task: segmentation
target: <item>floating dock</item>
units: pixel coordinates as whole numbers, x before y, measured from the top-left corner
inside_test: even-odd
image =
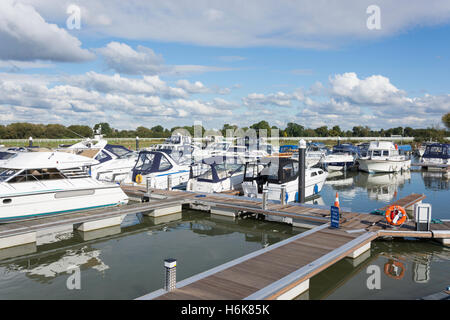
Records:
[[[330,209],[311,205],[294,203],[284,204],[270,201],[265,204],[259,199],[243,197],[227,194],[205,194],[176,190],[168,190],[146,189],[140,186],[122,186],[123,190],[131,197],[142,202],[124,206],[71,213],[0,224],[0,251],[11,250],[20,246],[36,242],[38,237],[56,230],[78,230],[85,233],[114,226],[119,226],[126,215],[141,213],[155,217],[164,217],[181,211],[183,206],[207,211],[213,214],[234,218],[240,216],[253,216],[271,221],[276,221],[311,229],[300,234],[177,283],[174,290],[168,291],[162,289],[143,296],[139,299],[292,299],[309,289],[309,279],[338,261],[346,257],[357,259],[370,249],[371,242],[379,237],[416,237],[433,239],[445,244],[450,244],[450,221],[443,221],[439,224],[431,224],[430,231],[416,231],[414,221],[407,222],[397,229],[393,229],[385,223],[384,216],[350,212],[342,209],[339,229],[329,227]],[[413,194],[394,203],[409,208],[423,200],[426,196],[419,194]],[[0,257],[9,256],[0,253]]]
[[[395,229],[387,225],[383,216],[364,213],[341,212],[340,229],[331,228],[329,224],[330,218],[330,210],[294,203],[285,205],[270,203],[263,210],[260,200],[219,194],[200,194],[181,191],[152,190],[152,194],[164,195],[168,197],[186,194],[185,199],[188,205],[224,215],[260,214],[266,217],[280,217],[280,221],[294,225],[299,220],[304,224],[309,223],[310,230],[285,240],[179,282],[174,290],[168,291],[161,289],[138,298],[142,300],[156,299],[161,300],[193,300],[206,299],[225,300],[246,299],[250,300],[271,299],[293,299],[309,289],[310,278],[337,262],[346,257],[357,259],[370,249],[371,241],[381,237],[416,237],[434,239],[444,244],[450,244],[450,221],[444,221],[440,224],[432,224],[429,231],[417,231],[414,222],[408,222]],[[424,195],[412,194],[393,203],[408,208],[425,199]],[[137,187],[128,187],[123,190],[136,196],[144,194],[145,189]]]

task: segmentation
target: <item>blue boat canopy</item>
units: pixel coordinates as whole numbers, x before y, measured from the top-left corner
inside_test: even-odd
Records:
[[[412,149],[411,145],[398,145],[398,150],[401,151],[407,152],[412,151]]]
[[[450,144],[434,143],[436,144],[430,144],[426,146],[426,149],[423,158],[433,158],[450,159]]]
[[[284,146],[280,146],[279,151],[281,153],[289,152],[293,152],[298,150],[298,145],[282,145]]]

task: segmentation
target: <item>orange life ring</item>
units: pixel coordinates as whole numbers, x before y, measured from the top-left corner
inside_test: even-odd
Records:
[[[401,225],[406,221],[407,217],[406,211],[403,207],[396,205],[392,205],[387,209],[385,213],[385,217],[387,221],[390,225],[396,226],[400,226]]]
[[[141,174],[138,174],[135,178],[136,183],[141,184],[143,180],[143,178]]]
[[[384,266],[384,273],[388,276],[394,279],[398,280],[403,278],[405,271],[405,266],[401,262],[393,260],[389,260]],[[400,270],[400,272],[397,271]]]

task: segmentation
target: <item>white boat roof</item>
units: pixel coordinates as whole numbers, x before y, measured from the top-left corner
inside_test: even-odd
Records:
[[[14,156],[1,162],[0,163],[1,168],[16,169],[36,169],[51,168],[66,169],[87,166],[91,166],[99,163],[97,160],[75,154],[64,152],[53,152],[19,152]]]
[[[371,141],[369,146],[369,150],[377,150],[381,149],[386,150],[388,149],[395,150],[395,146],[393,142],[389,141]]]

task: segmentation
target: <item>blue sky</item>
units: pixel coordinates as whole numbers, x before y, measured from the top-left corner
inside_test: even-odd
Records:
[[[129,1],[125,4],[119,1],[64,1],[4,0],[0,5],[0,125],[19,121],[66,124],[108,122],[118,129],[133,129],[140,125],[150,127],[160,124],[164,126],[192,125],[195,119],[208,128],[221,128],[224,123],[246,126],[261,120],[284,128],[288,122],[296,122],[312,128],[324,125],[350,129],[356,125],[367,125],[374,129],[402,126],[421,127],[442,126],[440,119],[450,108],[448,73],[450,69],[449,43],[450,25],[450,4],[446,1],[437,1],[431,6],[422,1],[378,1],[380,29],[371,30],[365,25],[370,15],[365,10],[373,1],[284,1],[247,1],[244,5],[234,1]],[[67,29],[67,8],[72,3],[80,9],[81,29]]]

